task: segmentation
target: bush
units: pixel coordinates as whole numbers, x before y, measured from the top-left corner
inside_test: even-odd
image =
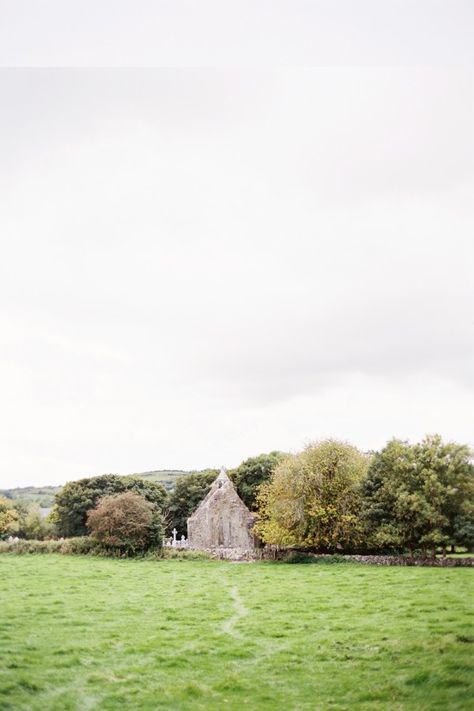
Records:
[[[287,556],[282,559],[282,563],[297,564],[317,564],[328,565],[352,562],[345,557],[346,556],[336,554],[332,555],[317,555],[296,551],[291,551]]]
[[[80,555],[107,555],[108,551],[99,543],[90,536],[86,536],[82,537],[78,537],[66,539],[60,541],[61,545],[59,552],[63,554]]]
[[[0,554],[49,554],[54,553],[66,555],[88,555],[104,557],[120,558],[129,557],[129,553],[119,548],[105,546],[89,536],[57,540],[50,540],[46,541],[21,539],[15,542],[0,541]],[[135,557],[145,560],[160,560],[164,559],[181,560],[210,560],[211,556],[205,552],[192,550],[168,548],[157,548],[135,554]]]
[[[205,552],[196,550],[192,550],[173,548],[163,548],[161,552],[161,556],[163,559],[194,560],[212,560],[212,556]]]
[[[160,548],[162,544],[163,532],[161,515],[153,505],[142,496],[133,492],[129,491],[115,496],[106,496],[100,499],[96,508],[88,512],[87,519],[87,526],[93,538],[97,542],[107,548],[116,549],[126,555],[133,555],[154,548]]]
[[[65,539],[44,541],[36,540],[29,540],[21,539],[14,542],[4,541],[0,541],[0,554],[4,553],[19,554],[47,554],[56,553],[66,555],[91,555],[105,557],[128,557],[129,553],[118,548],[111,548],[103,545],[90,536],[85,536]],[[161,557],[161,549],[154,552],[155,557]]]
[[[14,542],[4,541],[0,541],[0,553],[32,554],[41,553],[58,553],[62,552],[61,547],[64,541],[56,540],[43,541],[21,539]]]
[[[160,483],[145,480],[131,476],[103,475],[67,483],[56,495],[52,518],[60,536],[73,537],[87,535],[87,512],[95,508],[100,498],[131,491],[142,496],[159,510],[163,509],[166,499],[166,491]]]

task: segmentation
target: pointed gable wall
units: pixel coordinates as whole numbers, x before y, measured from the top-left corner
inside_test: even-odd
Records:
[[[254,537],[250,531],[256,518],[245,505],[238,495],[233,484],[223,468],[219,475],[213,483],[209,492],[192,515],[188,519],[188,538],[189,546],[196,549],[203,549],[223,547],[228,548],[251,549],[255,547]]]

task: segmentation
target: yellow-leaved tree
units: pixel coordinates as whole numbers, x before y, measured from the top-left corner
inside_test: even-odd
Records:
[[[13,507],[9,500],[2,496],[0,496],[0,539],[5,538],[10,535],[17,533],[19,529],[18,516],[17,512]]]
[[[261,486],[258,497],[259,519],[255,527],[256,532],[264,542],[272,544],[304,547],[328,551],[333,551],[355,546],[362,542],[363,527],[359,517],[360,505],[360,484],[368,469],[369,457],[347,443],[334,440],[325,440],[310,444],[300,454],[286,456],[275,469],[270,481]]]

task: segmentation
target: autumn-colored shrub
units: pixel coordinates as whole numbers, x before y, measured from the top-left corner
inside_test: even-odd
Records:
[[[87,512],[95,508],[102,497],[121,494],[127,491],[131,491],[144,497],[159,510],[163,508],[166,498],[166,490],[159,482],[147,481],[136,476],[121,476],[109,474],[69,482],[55,495],[55,503],[51,517],[55,525],[58,535],[68,537],[79,537],[87,534]]]
[[[120,550],[129,555],[144,551],[152,548],[160,548],[162,543],[162,522],[161,515],[154,505],[142,496],[130,491],[114,496],[105,496],[100,499],[96,507],[87,513],[87,527],[95,540],[107,547]]]

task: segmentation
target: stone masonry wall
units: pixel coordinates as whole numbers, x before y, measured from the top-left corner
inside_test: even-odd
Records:
[[[213,484],[210,491],[193,514],[188,520],[188,543],[190,548],[203,550],[220,548],[229,549],[250,550],[254,548],[254,538],[251,531],[254,521],[254,516],[247,508],[238,495],[231,481],[224,471],[219,476]]]

